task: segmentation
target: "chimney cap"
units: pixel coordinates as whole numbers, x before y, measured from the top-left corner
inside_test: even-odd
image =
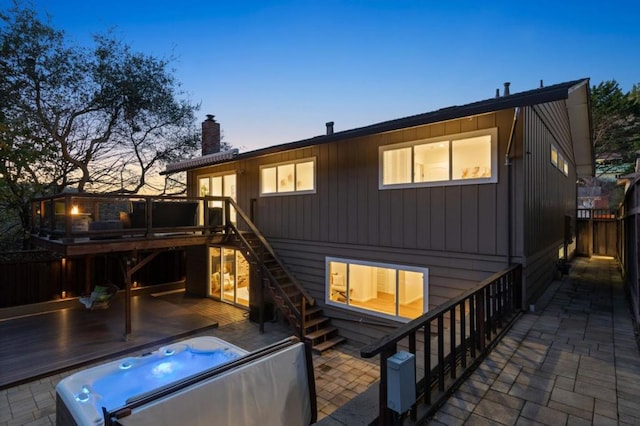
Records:
[[[215,123],[215,118],[214,120],[215,115],[211,114],[206,114],[206,120],[204,121],[214,121]]]

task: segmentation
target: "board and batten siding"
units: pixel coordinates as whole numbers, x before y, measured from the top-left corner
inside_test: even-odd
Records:
[[[506,267],[508,250],[507,166],[504,161],[515,110],[509,109],[493,113],[323,144],[246,159],[198,170],[189,174],[213,174],[235,170],[237,174],[237,196],[240,207],[249,213],[251,201],[255,200],[255,223],[272,244],[283,261],[316,300],[323,306],[326,292],[325,260],[327,256],[399,265],[429,267],[429,307],[433,308],[472,287],[488,276]],[[491,128],[498,129],[498,178],[496,183],[393,189],[379,189],[379,146],[457,134]],[[260,196],[260,166],[281,163],[312,157],[316,159],[316,194]],[[362,337],[358,341],[380,337],[386,328],[380,325],[397,326],[396,322],[325,305],[328,315],[341,320],[340,327]],[[522,223],[521,218],[515,224],[512,234],[512,255],[517,262],[524,255]],[[522,131],[518,130],[512,151],[522,156]],[[521,162],[516,159],[514,163],[514,177],[523,175]],[[521,205],[513,204],[514,217],[522,217]]]
[[[270,242],[288,268],[305,287],[327,315],[340,321],[337,325],[344,336],[362,343],[367,343],[389,332],[389,327],[397,327],[401,322],[382,319],[376,316],[331,306],[325,304],[326,292],[326,283],[325,270],[327,257],[362,260],[378,263],[426,267],[429,269],[429,278],[428,295],[429,309],[433,309],[474,286],[485,277],[504,267],[504,260],[492,256],[472,255],[457,253],[446,253],[427,250],[389,248],[271,238]]]
[[[526,300],[531,301],[538,297],[551,280],[556,272],[556,263],[558,259],[558,247],[564,242],[565,228],[565,216],[570,216],[575,232],[576,198],[576,170],[572,146],[568,115],[564,100],[524,108],[524,146],[525,152],[524,163],[524,189],[523,194],[525,225],[525,254],[527,259],[524,270],[526,286]],[[560,154],[570,163],[568,176],[554,166],[551,161],[551,145],[556,147]]]
[[[313,146],[235,162],[238,173],[238,202],[248,212],[251,199],[255,199],[255,222],[267,237],[274,238],[407,249],[416,249],[500,256],[506,256],[506,171],[503,160],[513,116],[513,110],[500,112]],[[460,133],[498,127],[498,183],[399,189],[378,189],[379,177],[378,146]],[[259,196],[260,165],[274,164],[309,157],[316,157],[316,193],[303,195]],[[218,173],[221,169],[211,167],[197,173]]]

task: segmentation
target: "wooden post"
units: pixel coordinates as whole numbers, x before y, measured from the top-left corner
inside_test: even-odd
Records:
[[[485,299],[484,290],[482,290],[477,293],[476,306],[476,321],[477,331],[476,336],[477,340],[478,348],[481,354],[484,353],[486,346],[486,334],[485,311]]]
[[[125,341],[128,340],[131,333],[131,289],[132,275],[151,261],[162,251],[158,249],[150,254],[135,265],[131,267],[131,258],[127,260],[127,268],[125,282]],[[134,251],[131,256],[137,260],[137,251]]]
[[[94,259],[94,255],[87,255],[85,258],[85,294],[90,294],[92,290],[91,291],[92,285],[92,269]]]
[[[380,354],[380,373],[379,396],[379,412],[378,425],[392,425],[391,414],[387,407],[387,387],[388,385],[387,368],[386,369],[388,357],[389,358],[397,351],[397,344],[392,344],[383,349]]]

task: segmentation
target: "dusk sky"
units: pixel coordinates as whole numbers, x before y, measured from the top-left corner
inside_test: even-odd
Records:
[[[504,81],[511,81],[511,93],[537,88],[541,79],[548,85],[590,76],[592,85],[615,78],[626,92],[640,80],[640,1],[462,1],[341,1],[337,0],[299,1],[140,1],[34,0],[35,9],[50,13],[52,26],[64,30],[75,43],[89,46],[92,34],[114,28],[117,35],[135,50],[164,58],[174,56],[175,75],[191,101],[201,104],[198,121],[213,113],[221,124],[226,141],[244,151],[324,134],[326,121],[335,121],[335,131],[339,131],[493,97]],[[0,0],[3,10],[12,0]]]

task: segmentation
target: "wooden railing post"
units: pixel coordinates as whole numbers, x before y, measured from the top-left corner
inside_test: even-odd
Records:
[[[409,341],[409,352],[415,356],[417,352],[416,347],[416,333],[415,331],[408,335]],[[411,420],[416,421],[417,417],[417,405],[415,401],[410,410],[410,416]],[[413,385],[415,386],[416,380],[416,375],[415,377],[416,372],[414,371]],[[418,394],[418,389],[416,389],[416,394]]]
[[[450,371],[450,377],[455,380],[456,374],[456,345],[455,330],[456,332],[455,321],[456,317],[455,310],[455,304],[450,310]]]
[[[477,331],[476,335],[477,341],[477,346],[482,354],[485,350],[486,334],[485,311],[485,303],[484,290],[482,290],[477,293],[476,298],[476,321]]]
[[[438,330],[437,337],[438,368],[438,388],[440,391],[444,391],[445,380],[444,363],[444,312],[437,316],[437,326]]]
[[[424,344],[423,363],[425,367],[424,386],[424,399],[426,404],[431,404],[431,384],[432,380],[431,373],[431,327],[432,321],[428,321],[424,326]]]
[[[380,353],[380,368],[379,401],[379,425],[383,426],[392,425],[392,419],[391,414],[387,407],[387,388],[388,384],[387,369],[386,367],[388,358],[392,356],[397,351],[397,345],[391,344]]]
[[[467,348],[466,341],[467,343],[466,332],[466,319],[465,308],[467,299],[463,299],[459,305],[460,313],[461,347],[460,351],[461,353],[461,364],[463,371],[467,366]]]

